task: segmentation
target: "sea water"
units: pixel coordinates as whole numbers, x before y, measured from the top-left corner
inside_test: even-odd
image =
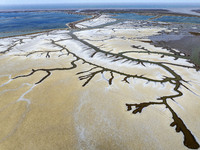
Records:
[[[200,17],[190,17],[176,16],[163,16],[161,17],[153,20],[156,21],[167,22],[171,22],[186,23],[193,23],[200,24]]]
[[[145,15],[141,15],[133,13],[120,13],[122,14],[118,13],[114,13],[116,14],[112,17],[118,19],[126,19],[130,20],[128,19],[132,20],[130,19],[139,20],[146,20],[154,17],[156,16],[147,15],[149,16]]]
[[[73,22],[87,17],[83,15],[69,14],[68,14],[64,12],[3,12],[1,13],[0,14],[0,37],[10,36],[24,34],[38,32],[44,31],[50,29],[54,29],[67,28],[66,23]]]
[[[89,16],[76,15],[68,14],[64,12],[56,12],[52,11],[46,12],[40,12],[39,10],[64,10],[75,9],[79,10],[86,9],[171,9],[169,10],[178,8],[185,9],[200,9],[200,4],[146,4],[110,4],[95,4],[89,3],[91,4],[70,4],[36,5],[0,5],[0,37],[3,37],[31,33],[44,31],[50,29],[67,28],[66,23],[67,23],[79,20]],[[194,17],[184,17],[164,16],[153,21],[175,22],[196,23],[200,23],[200,18]],[[114,18],[123,19],[127,19],[146,20],[154,16],[149,16],[134,14],[127,13],[125,14],[119,14]],[[24,11],[26,10],[38,10],[34,12],[15,12],[18,11]]]

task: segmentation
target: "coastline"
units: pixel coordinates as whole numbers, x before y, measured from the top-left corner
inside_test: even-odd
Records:
[[[73,14],[77,15],[88,16],[89,18],[84,18],[80,20],[77,21],[83,21],[81,20],[85,21],[83,20],[88,19],[91,18],[89,16],[93,15],[95,14],[83,13],[85,14],[76,12],[69,10],[71,11],[67,10],[64,10],[66,11],[62,10],[61,11],[59,10],[35,10],[37,11],[33,10],[35,11],[14,11],[4,12],[0,12],[1,13],[14,13],[29,12],[64,12],[68,14]],[[64,30],[69,26],[67,26],[64,28],[48,29],[44,29],[44,31],[32,31],[34,30],[30,31],[20,31],[22,32],[26,32],[23,34],[19,34],[15,33],[18,35],[5,36],[1,37],[0,38],[4,38],[13,37],[27,35],[33,34],[44,33],[49,32],[53,30]],[[2,32],[5,33],[7,32]],[[28,33],[31,32],[33,33]]]
[[[67,27],[71,28],[75,28],[75,24],[86,21],[92,19],[98,18],[99,17],[103,14],[112,13],[110,14],[121,13],[135,13],[141,15],[153,15],[157,16],[158,13],[160,18],[160,16],[175,16],[194,17],[200,17],[200,16],[194,14],[190,14],[177,12],[173,12],[172,10],[168,9],[81,9],[79,12],[78,9],[65,9],[61,10],[56,9],[54,10],[29,10],[5,11],[0,11],[0,13],[11,13],[30,12],[64,12],[68,14],[82,15],[87,16],[92,16],[90,17],[73,22],[67,23]],[[56,30],[67,29],[65,28],[58,28],[56,29],[47,29],[44,31],[37,31],[39,32],[29,31],[34,33],[32,33],[22,34],[10,36],[0,37],[0,38],[4,38],[27,35],[41,33],[50,32],[48,31]],[[195,12],[197,11],[198,13],[198,10],[194,10],[190,9]]]
[[[44,149],[52,150],[59,149],[84,149],[88,150],[105,149],[198,149],[200,145],[199,141],[200,137],[199,119],[200,95],[199,91],[200,87],[200,71],[183,51],[168,44],[170,40],[178,40],[184,46],[189,40],[183,43],[181,37],[195,37],[200,29],[200,25],[196,24],[172,23],[154,22],[150,20],[124,20],[109,18],[106,12],[110,12],[111,10],[85,10],[76,13],[85,13],[92,14],[90,18],[68,23],[69,28],[63,29],[57,29],[6,38],[0,38],[0,94],[1,122],[0,149],[13,150],[26,150],[32,148],[33,150]],[[149,10],[144,13],[148,15],[155,13]],[[198,56],[198,50],[190,55]],[[118,12],[126,12],[121,10],[112,10]],[[141,14],[144,10],[136,10]],[[170,13],[161,10],[157,12]],[[155,42],[160,42],[158,47]]]

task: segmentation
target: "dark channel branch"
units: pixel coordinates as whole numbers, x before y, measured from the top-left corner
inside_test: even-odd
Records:
[[[87,75],[83,75],[78,78],[81,80],[82,80],[86,79],[85,83],[82,85],[83,87],[87,85],[90,81],[91,80],[96,76],[94,75],[100,74],[98,73],[103,73],[103,70],[99,70],[99,71],[92,72]]]
[[[193,149],[198,149],[200,146],[191,132],[187,127],[180,117],[178,117],[178,116],[175,112],[169,105],[167,102],[168,100],[172,100],[175,101],[174,98],[181,97],[183,94],[179,89],[181,85],[183,85],[179,80],[175,80],[176,84],[175,82],[174,92],[175,91],[178,93],[174,95],[164,96],[163,96],[156,99],[160,102],[149,102],[137,104],[126,104],[127,107],[127,111],[132,111],[133,114],[140,113],[141,113],[143,109],[149,106],[154,105],[163,105],[171,112],[173,121],[170,125],[172,127],[176,126],[175,130],[177,131],[175,132],[182,132],[184,137],[184,141],[183,142],[186,147]],[[173,81],[172,84],[174,84]],[[136,108],[133,108],[134,107]]]
[[[168,108],[172,114],[173,122],[169,125],[172,127],[176,126],[175,130],[177,131],[175,132],[182,132],[184,136],[184,142],[183,142],[186,147],[193,149],[198,149],[200,146],[198,142],[197,142],[195,138],[191,132],[186,126],[185,124],[179,116],[178,118],[178,116],[172,108],[166,103],[166,108]]]
[[[136,104],[126,104],[127,108],[128,106],[128,111],[132,110],[133,105],[136,108],[132,111],[135,115],[138,111],[139,112],[141,113],[143,109],[151,105],[165,105],[166,108],[171,112],[173,121],[170,125],[171,126],[176,126],[176,131],[178,132],[182,132],[184,137],[184,141],[183,142],[186,147],[193,149],[198,149],[200,146],[189,129],[186,126],[182,120],[168,104],[167,101],[170,100],[176,101],[174,99],[183,95],[183,93],[179,90],[181,86],[184,87],[182,82],[188,83],[184,79],[183,81],[182,77],[169,67],[165,65],[165,64],[178,66],[187,68],[191,68],[196,69],[193,67],[187,66],[170,63],[160,62],[154,62],[146,60],[137,59],[128,57],[129,56],[124,56],[123,53],[119,55],[119,54],[112,53],[110,52],[106,52],[79,38],[71,32],[70,31],[70,35],[75,39],[95,50],[96,52],[95,54],[99,52],[106,54],[104,55],[110,58],[114,58],[116,61],[125,59],[125,60],[137,62],[137,64],[141,64],[144,66],[145,63],[152,64],[156,65],[162,68],[168,72],[173,76],[172,78],[166,77],[161,81],[156,80],[147,78],[142,76],[132,75],[129,76],[125,75],[124,82],[129,83],[127,79],[130,77],[134,78],[135,77],[149,81],[159,82],[161,83],[165,82],[169,82],[170,84],[174,85],[174,90],[177,94],[173,95],[163,96],[157,99],[160,102],[152,102]],[[172,56],[176,55],[175,58],[176,59],[179,57],[183,58],[185,57],[181,57],[181,53],[177,52],[173,51],[175,50],[170,49],[171,51],[174,55],[170,55]],[[147,50],[143,47],[134,47],[144,50],[149,53],[151,52]],[[161,58],[165,56],[163,55],[168,55],[169,57],[169,54],[162,54]],[[112,82],[112,77],[109,81],[109,85],[111,80]],[[118,73],[114,71],[110,71],[116,73]],[[123,72],[122,74],[119,75],[123,75]]]
[[[174,78],[165,77],[161,83],[166,82],[168,82],[174,85],[175,85],[174,90],[178,94],[166,96],[163,96],[157,99],[157,100],[161,102],[152,102],[136,104],[126,104],[128,112],[129,111],[133,109],[133,114],[140,113],[141,113],[143,109],[151,105],[165,105],[166,108],[168,108],[172,115],[173,122],[169,125],[172,126],[172,127],[176,125],[176,131],[178,132],[182,132],[184,137],[184,142],[183,142],[186,147],[193,149],[198,149],[200,146],[191,132],[186,126],[182,120],[182,119],[178,117],[178,116],[172,108],[168,105],[167,100],[171,100],[175,101],[174,99],[183,95],[183,93],[179,90],[181,86],[186,88],[187,90],[191,91],[188,87],[183,84],[182,82],[187,82],[183,80],[180,76],[173,71],[172,70],[168,70],[170,73],[174,75]],[[127,83],[129,83],[127,79],[128,79],[128,76],[126,76],[123,81],[124,81]],[[168,69],[168,67],[164,65],[161,65],[163,68]],[[135,109],[131,108],[134,107],[135,107]],[[149,81],[151,80],[145,79]],[[158,81],[153,81],[156,82]],[[142,76],[141,78],[143,78]]]
[[[113,58],[124,57],[122,58],[126,61],[138,62],[142,64],[146,63],[156,65],[162,67],[161,65],[169,65],[182,67],[186,68],[190,68],[195,69],[195,66],[190,66],[177,64],[173,63],[163,62],[157,62],[145,60],[138,59],[126,56],[127,55],[113,53],[110,51],[106,51],[102,50],[99,48],[93,45],[82,39],[79,39],[74,33],[73,35],[73,31],[70,31],[69,34],[73,39],[78,41],[82,43],[92,49],[95,50],[96,53],[94,54],[99,53],[101,53],[105,55],[106,57],[107,55],[109,59],[110,58],[115,57]],[[170,67],[169,69],[171,70]]]
[[[153,105],[165,105],[166,108],[171,112],[173,121],[171,125],[172,126],[176,126],[176,131],[178,132],[182,132],[184,136],[184,145],[188,147],[189,148],[199,148],[199,145],[194,137],[190,131],[186,126],[182,120],[177,115],[171,107],[167,104],[167,100],[173,100],[178,97],[182,96],[184,94],[178,89],[182,86],[185,87],[185,85],[183,86],[182,82],[187,82],[182,79],[180,75],[176,74],[173,70],[159,62],[159,66],[168,71],[174,77],[169,77],[163,76],[163,79],[159,80],[157,79],[153,79],[146,77],[142,75],[134,75],[125,73],[111,69],[100,66],[87,61],[84,59],[78,56],[74,53],[70,51],[65,47],[56,43],[56,42],[52,40],[52,44],[53,44],[65,50],[69,54],[67,55],[72,55],[75,59],[75,60],[71,62],[72,67],[66,68],[41,69],[32,69],[32,72],[26,75],[24,75],[18,76],[13,79],[16,79],[22,77],[27,77],[32,75],[37,72],[42,71],[46,72],[46,75],[41,79],[37,82],[34,84],[38,84],[42,82],[50,76],[53,71],[64,71],[73,69],[77,67],[78,66],[74,63],[79,60],[92,66],[93,66],[91,69],[77,73],[77,75],[82,75],[78,79],[83,80],[87,80],[83,83],[83,87],[87,85],[96,75],[100,73],[102,74],[107,71],[110,72],[111,77],[108,81],[110,85],[111,85],[114,78],[114,73],[124,76],[122,81],[126,82],[124,83],[129,83],[128,79],[130,78],[135,79],[135,78],[145,80],[148,82],[154,82],[163,84],[164,83],[169,82],[169,83],[174,85],[174,89],[177,93],[178,94],[167,96],[165,96],[158,98],[158,102],[149,102],[137,104],[126,104],[127,108],[128,111],[133,110],[133,114],[139,113],[137,112],[142,113],[142,110],[147,107]],[[139,63],[143,64],[143,60],[138,60],[138,65]],[[97,71],[93,71],[94,69],[98,69]],[[111,56],[107,55],[105,56],[109,57]],[[114,56],[117,57],[119,60],[118,56]],[[123,55],[119,58],[123,57]],[[124,58],[128,60],[130,59]],[[85,74],[87,75],[83,75],[81,74]],[[132,108],[135,107],[135,109]]]
[[[83,84],[83,86],[87,85],[89,82],[96,74],[101,73],[108,71],[110,72],[111,76],[111,77],[109,80],[109,84],[111,85],[114,78],[113,72],[114,73],[119,74],[125,77],[124,78],[122,81],[126,81],[124,82],[128,83],[128,79],[131,78],[136,79],[134,78],[146,80],[149,82],[159,82],[162,84],[166,82],[172,82],[173,78],[167,77],[162,77],[164,78],[160,80],[148,78],[143,76],[144,75],[134,75],[125,73],[111,69],[100,66],[87,61],[84,59],[78,56],[74,53],[70,51],[65,47],[56,43],[54,40],[51,40],[51,43],[60,48],[61,48],[61,50],[55,51],[51,51],[49,52],[57,52],[65,50],[67,53],[67,55],[71,54],[76,60],[71,62],[71,63],[73,67],[67,68],[62,68],[44,69],[32,69],[32,72],[26,75],[25,75],[18,76],[12,79],[16,79],[22,77],[27,77],[33,75],[35,72],[42,71],[47,73],[46,77],[45,75],[40,81],[39,80],[36,84],[40,83],[46,79],[46,78],[50,76],[52,71],[61,71],[68,70],[72,69],[76,67],[75,61],[81,60],[84,63],[86,63],[92,66],[94,66],[94,68],[99,68],[102,70],[101,72],[91,73],[87,76],[83,78],[81,77],[82,78],[78,78],[82,80],[88,78],[89,80],[85,81],[87,82]],[[47,53],[50,51],[36,51],[25,55],[26,56],[27,56],[31,55],[35,53],[39,53],[44,52],[42,53]],[[138,61],[138,65],[139,63],[143,64],[143,62],[142,61]],[[84,71],[84,73],[92,71],[90,70],[88,71]],[[81,74],[82,73],[77,73],[77,75]],[[118,58],[118,56],[115,56],[115,58]],[[122,59],[121,57],[120,60]],[[109,51],[108,53],[110,53]],[[93,57],[92,55],[91,57]],[[109,55],[108,57],[110,57]]]
[[[168,80],[169,83],[174,85],[174,89],[173,90],[178,94],[163,96],[156,99],[160,102],[151,102],[136,104],[126,104],[127,108],[127,111],[133,110],[133,114],[139,113],[137,112],[141,113],[143,109],[149,106],[154,105],[163,105],[171,112],[173,121],[173,122],[169,125],[173,127],[176,126],[176,132],[182,132],[184,137],[184,142],[183,142],[186,147],[193,149],[198,149],[200,146],[198,142],[196,140],[191,132],[186,126],[182,120],[168,104],[167,102],[168,100],[172,100],[175,101],[174,99],[183,95],[183,93],[179,90],[181,86],[186,88],[186,89],[190,91],[190,89],[181,82],[183,82],[188,83],[182,79],[180,75],[176,74],[174,71],[170,70],[168,70],[168,67],[164,65],[160,65],[164,68],[170,72],[170,73],[175,77],[170,79],[172,80]],[[136,108],[133,108],[134,107]]]
[[[132,45],[132,48],[140,49],[145,51],[148,52],[149,52],[149,50],[143,47],[139,46]]]
[[[12,79],[15,79],[24,77],[28,77],[31,76],[37,72],[42,72],[40,71],[45,72],[48,74],[43,77],[37,82],[34,84],[38,84],[42,82],[47,78],[50,76],[53,71],[62,71],[71,70],[77,67],[78,66],[74,63],[79,60],[77,58],[75,61],[74,59],[71,63],[72,66],[67,68],[58,68],[44,69],[32,69],[32,70],[29,74],[17,76]]]
[[[13,44],[6,49],[5,51],[1,51],[0,54],[4,54],[12,50],[17,44],[18,43],[15,43]]]
[[[187,147],[191,149],[198,149],[200,146],[191,132],[187,127],[180,117],[178,117],[178,116],[175,112],[168,104],[165,98],[164,100],[164,97],[162,102],[149,102],[137,104],[126,104],[127,107],[127,111],[131,111],[131,109],[133,114],[140,113],[142,113],[142,110],[147,107],[153,105],[165,105],[166,108],[171,112],[173,121],[170,125],[172,127],[176,126],[175,127],[176,132],[182,132],[184,137],[184,139],[183,144]],[[135,109],[132,108],[135,107]]]
[[[18,39],[14,41],[11,42],[13,43],[9,46],[8,47],[6,50],[2,51],[0,51],[0,54],[5,54],[10,51],[16,46],[19,44],[20,44],[20,45],[24,43],[23,39]],[[2,46],[4,46],[3,44]]]
[[[145,103],[135,104],[126,104],[127,107],[127,111],[131,111],[133,106],[134,108],[135,106],[135,111],[134,109],[132,113],[134,114],[139,113],[141,113],[144,108],[149,106],[150,105],[161,105],[164,103],[162,102],[143,102]]]
[[[172,82],[173,78],[164,76],[163,79],[154,79],[146,77],[143,76],[145,75],[140,75],[134,74],[136,75],[130,74],[128,74],[123,72],[117,71],[117,70],[104,67],[90,62],[80,57],[74,53],[70,51],[65,47],[56,43],[56,42],[52,40],[52,44],[53,44],[61,48],[66,50],[68,54],[70,54],[78,60],[80,60],[84,63],[86,63],[94,67],[90,69],[90,70],[77,73],[77,75],[81,75],[80,74],[89,72],[94,69],[98,68],[102,70],[101,73],[108,71],[109,71],[111,75],[110,84],[111,82],[112,81],[114,77],[113,78],[113,73],[114,73],[124,76],[124,80],[125,79],[131,78],[136,79],[134,78],[146,80],[149,82],[158,82],[163,83],[168,82]],[[171,74],[176,74],[168,67],[163,65],[163,67],[164,67],[168,69],[173,73]],[[109,58],[111,56],[105,55]],[[139,61],[139,63],[142,63],[142,61]],[[104,52],[107,53],[111,53],[109,52]],[[116,56],[117,58],[119,57],[117,56]],[[179,78],[181,78],[180,75]],[[93,57],[92,55],[91,57]],[[99,71],[98,73],[100,73]]]
[[[28,57],[34,54],[38,54],[39,53],[41,55],[46,54],[45,57],[47,58],[51,58],[51,55],[49,54],[54,53],[59,53],[57,52],[63,53],[61,55],[65,54],[62,52],[66,50],[62,49],[60,50],[46,51],[34,51],[26,54],[20,55],[14,55],[17,56],[24,56]]]
[[[110,72],[111,76],[111,77],[109,80],[109,84],[111,85],[114,78],[113,72],[114,73],[119,74],[123,76],[124,76],[124,81],[127,81],[128,78],[131,78],[136,79],[134,78],[146,80],[149,82],[158,82],[162,83],[171,81],[174,78],[166,77],[162,77],[164,78],[160,80],[148,78],[143,76],[144,75],[134,75],[125,73],[108,68],[89,62],[82,58],[78,56],[74,53],[70,51],[65,47],[56,43],[54,40],[51,40],[51,43],[60,48],[62,49],[54,52],[57,52],[65,50],[68,56],[69,55],[71,54],[76,60],[71,62],[72,66],[73,67],[67,68],[61,68],[43,69],[32,69],[31,73],[30,73],[26,75],[22,75],[14,77],[13,79],[15,79],[23,77],[27,77],[32,75],[37,72],[42,71],[47,73],[46,77],[45,75],[40,81],[39,80],[36,84],[40,83],[45,80],[45,79],[51,75],[52,71],[63,71],[72,69],[76,68],[77,64],[76,66],[75,62],[80,60],[84,63],[82,64],[86,63],[94,67],[94,68],[98,68],[102,70],[101,72],[92,73],[84,78],[79,78],[82,79],[91,79],[82,85],[84,86],[87,85],[89,82],[96,74],[101,73],[108,71]],[[25,55],[25,56],[29,55],[28,56],[34,53],[40,53],[40,51],[38,51]],[[90,70],[88,71],[84,71],[84,73],[92,71]],[[77,73],[77,75],[81,74],[82,73]],[[139,63],[142,63],[142,61],[139,61]],[[41,51],[44,52],[45,54],[45,51]],[[55,51],[50,51],[53,52]]]
[[[179,58],[185,59],[189,59],[189,57],[185,56],[171,54],[169,53],[159,52],[145,51],[122,51],[124,52],[120,52],[117,54],[121,55],[129,53],[137,53],[150,54],[148,55],[152,54],[156,54],[161,55],[160,58],[164,58],[165,56],[174,57],[174,60],[177,60]]]
[[[114,61],[115,59],[116,61],[125,59],[130,61],[137,61],[137,64],[141,64],[145,67],[144,63],[148,63],[157,65],[162,68],[166,70],[168,72],[173,76],[172,78],[168,77],[165,77],[161,80],[150,79],[146,77],[135,75],[128,75],[124,73],[121,73],[117,71],[109,69],[105,70],[110,70],[111,76],[109,80],[109,84],[112,84],[112,81],[114,77],[112,72],[125,76],[123,80],[127,83],[129,83],[127,79],[130,78],[136,78],[143,79],[148,81],[158,82],[162,83],[167,82],[174,85],[174,90],[177,94],[174,95],[164,96],[157,99],[160,102],[151,102],[136,104],[126,104],[127,108],[128,106],[128,111],[132,110],[132,107],[135,106],[135,108],[133,111],[134,114],[139,113],[137,112],[141,113],[143,109],[151,105],[165,105],[166,108],[171,112],[173,121],[170,125],[171,126],[176,126],[176,131],[178,132],[182,132],[184,137],[184,142],[183,142],[185,146],[192,149],[196,149],[200,147],[198,143],[191,132],[186,126],[182,120],[182,119],[178,117],[178,116],[172,108],[168,105],[167,100],[171,100],[175,101],[174,99],[183,95],[183,93],[179,90],[182,85],[184,88],[185,86],[186,85],[183,86],[183,82],[187,83],[187,81],[183,80],[181,76],[179,75],[173,70],[161,62],[153,62],[137,59],[131,58],[123,55],[119,55],[109,52],[102,51],[102,50],[88,43],[87,42],[77,38],[75,35],[71,34],[75,39],[79,41],[88,46],[96,51],[95,54],[98,52],[104,53],[108,58],[114,57]],[[89,75],[84,76],[83,75],[81,79],[87,79],[83,86],[85,86],[96,74],[101,72],[102,73],[105,68],[102,70],[90,73]],[[185,66],[179,65],[182,67],[186,67],[188,68],[190,66]],[[169,63],[169,64],[174,65],[174,64]],[[103,67],[99,66],[97,66],[101,68]],[[94,55],[90,56],[93,57],[93,56]]]
[[[85,71],[79,72],[77,74],[80,80],[84,80],[83,87],[89,84],[92,79],[99,74],[103,74],[105,72],[110,72],[110,77],[107,84],[112,85],[114,78],[115,74],[121,75],[123,79],[121,80],[129,85],[129,79],[139,79],[144,80],[148,82],[162,83],[169,83],[174,86],[173,90],[177,93],[176,94],[159,97],[156,102],[146,102],[138,104],[126,104],[128,112],[132,110],[134,114],[138,113],[142,113],[142,110],[150,106],[155,105],[163,105],[169,110],[172,115],[173,122],[169,126],[176,126],[176,132],[182,132],[184,137],[184,145],[189,148],[196,149],[200,147],[193,135],[181,119],[175,112],[168,104],[166,101],[171,100],[175,101],[175,98],[182,96],[184,94],[180,91],[180,87],[184,87],[189,90],[183,83],[188,83],[183,78],[167,65],[171,65],[176,66],[187,68],[195,68],[193,67],[171,63],[161,62],[157,62],[132,58],[124,55],[122,55],[129,52],[122,52],[118,54],[113,53],[110,51],[104,51],[97,47],[91,44],[84,40],[80,39],[74,34],[73,35],[74,30],[70,30],[69,34],[73,39],[78,41],[82,43],[88,47],[87,49],[84,49],[84,51],[89,50],[95,50],[90,57],[91,58],[95,57],[96,54],[99,53],[103,54],[107,59],[112,59],[110,62],[120,61],[125,62],[135,62],[136,64],[140,64],[146,67],[145,64],[155,65],[160,67],[172,75],[172,77],[163,76],[163,79],[156,79],[145,77],[144,75],[130,74],[118,71],[118,70],[101,66],[86,60],[80,56],[79,56],[74,52],[69,50],[65,47],[57,43],[58,41],[51,40],[51,44],[52,44],[62,49],[61,50],[55,51],[43,51],[46,55],[47,58],[50,57],[50,53],[54,52],[65,51],[67,52],[67,55],[71,55],[76,59],[71,62],[72,66],[67,68],[62,68],[40,69],[33,69],[29,74],[17,76],[12,79],[31,76],[37,72],[44,72],[47,74],[34,84],[40,84],[51,75],[53,71],[65,71],[75,69],[77,66],[76,62],[81,60],[83,64],[88,64],[92,67],[90,69]],[[153,53],[143,47],[136,47],[143,50],[143,53]],[[27,54],[28,56],[37,53],[41,53],[41,51],[37,51]],[[161,54],[163,55],[172,56],[169,54]]]

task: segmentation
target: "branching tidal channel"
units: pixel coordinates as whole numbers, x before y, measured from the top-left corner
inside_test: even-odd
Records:
[[[124,55],[127,53],[131,53],[131,51],[125,51],[120,53],[114,53],[105,51],[89,43],[84,40],[77,37],[74,33],[81,30],[79,29],[70,29],[69,35],[72,39],[77,41],[87,46],[88,50],[92,50],[92,55],[89,56],[92,58],[98,53],[104,56],[105,59],[109,59],[111,62],[115,62],[120,61],[123,63],[128,62],[132,62],[143,65],[144,68],[148,64],[155,65],[163,69],[171,75],[170,77],[165,76],[161,79],[156,79],[145,77],[144,75],[130,74],[118,71],[119,70],[112,69],[108,67],[107,68],[90,61],[84,59],[79,56],[75,53],[64,46],[58,43],[58,41],[51,39],[51,44],[61,49],[57,51],[46,51],[46,59],[50,58],[51,53],[66,52],[66,55],[71,55],[75,59],[71,63],[71,67],[65,68],[53,68],[47,69],[43,68],[39,69],[32,69],[29,74],[20,75],[13,78],[15,79],[32,76],[37,72],[44,72],[47,74],[34,84],[40,84],[46,79],[55,71],[64,71],[71,70],[77,67],[77,62],[79,61],[83,63],[83,64],[87,64],[91,66],[89,70],[78,72],[79,79],[84,81],[83,87],[87,85],[96,75],[101,74],[108,72],[110,73],[110,77],[108,81],[108,85],[112,85],[114,79],[117,74],[121,76],[124,83],[130,84],[129,79],[138,79],[148,81],[146,82],[164,83],[168,83],[172,85],[174,90],[176,94],[172,95],[165,95],[158,97],[156,101],[143,102],[138,104],[132,103],[134,104],[128,104],[130,103],[125,104],[127,108],[127,111],[132,111],[133,114],[142,113],[143,109],[145,109],[150,106],[155,105],[161,105],[165,106],[167,110],[171,113],[172,122],[170,125],[171,127],[175,127],[176,132],[181,132],[184,138],[183,143],[186,147],[193,149],[198,149],[200,146],[192,133],[188,128],[184,122],[173,109],[168,103],[168,101],[176,101],[176,98],[181,97],[183,94],[181,90],[181,86],[182,87],[190,91],[192,91],[186,86],[189,81],[185,81],[181,76],[168,66],[169,65],[187,68],[195,69],[194,67],[183,65],[179,65],[171,63],[163,62],[157,62],[129,57],[130,56]],[[150,55],[156,52],[152,52],[147,50],[145,51],[132,51],[134,53],[147,53]],[[162,56],[160,57],[168,56],[172,56],[172,58],[174,54],[162,53],[156,53],[157,54]],[[45,51],[37,51],[24,55],[27,57],[35,53],[45,53]],[[177,58],[184,58],[184,56],[177,56],[177,53],[174,57]],[[135,46],[139,50],[145,48],[139,48]],[[12,47],[11,48],[6,51],[10,51]],[[87,30],[86,28],[82,30]]]

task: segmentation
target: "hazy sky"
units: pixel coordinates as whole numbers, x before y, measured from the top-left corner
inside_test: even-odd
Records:
[[[3,4],[44,4],[61,3],[109,3],[107,2],[112,3],[126,3],[124,2],[129,3],[150,3],[154,2],[153,3],[157,2],[161,3],[165,3],[169,2],[170,3],[200,3],[200,0],[108,0],[110,1],[106,0],[0,0],[0,4],[2,5]]]

